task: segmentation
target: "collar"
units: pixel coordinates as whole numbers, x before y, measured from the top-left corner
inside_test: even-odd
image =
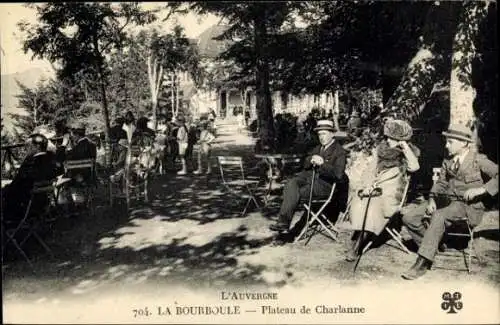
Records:
[[[77,143],[79,143],[84,140],[84,139],[89,141],[90,140],[86,137],[83,137],[79,139],[78,138]]]
[[[322,146],[323,148],[323,150],[325,150],[329,147],[335,142],[335,138],[331,138],[333,139],[328,143],[326,145]]]
[[[40,151],[42,152],[39,152],[33,155],[33,157],[44,155],[47,153],[44,151]]]
[[[454,163],[459,162],[457,163],[462,164],[465,158],[470,151],[470,149],[466,149],[461,153],[457,155],[454,156],[453,161]]]

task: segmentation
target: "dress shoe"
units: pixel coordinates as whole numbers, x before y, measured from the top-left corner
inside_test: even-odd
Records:
[[[409,280],[413,280],[423,276],[432,265],[432,261],[429,260],[421,256],[419,256],[414,264],[409,270],[402,274],[402,278]]]
[[[273,231],[282,232],[286,231],[290,228],[289,227],[286,223],[280,222],[278,222],[269,226],[269,229]]]
[[[346,261],[351,262],[355,261],[357,259],[358,255],[356,253],[355,249],[351,247],[347,252],[345,258]]]
[[[438,251],[441,252],[445,252],[447,249],[447,245],[444,243],[440,243],[439,246]]]
[[[288,243],[290,243],[294,242],[295,236],[292,235],[288,233],[279,233],[273,240],[272,244],[270,245],[275,246],[282,246]]]

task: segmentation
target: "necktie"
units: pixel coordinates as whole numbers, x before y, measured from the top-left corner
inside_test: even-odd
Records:
[[[325,146],[322,146],[320,150],[320,154],[324,154],[323,153],[325,149]]]
[[[452,166],[452,170],[454,173],[458,173],[457,172],[460,166],[460,163],[458,157],[457,159],[455,159],[453,164]]]

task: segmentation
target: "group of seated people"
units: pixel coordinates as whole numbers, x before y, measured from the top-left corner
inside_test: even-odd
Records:
[[[90,169],[76,169],[66,172],[64,168],[64,162],[70,160],[95,159],[97,152],[96,145],[85,136],[85,126],[80,122],[74,122],[66,129],[66,133],[61,137],[51,140],[45,135],[36,131],[30,135],[25,144],[26,156],[10,183],[2,189],[2,212],[5,219],[16,220],[21,220],[24,216],[35,183],[44,184],[42,183],[53,184],[58,176],[64,176],[71,179],[63,191],[59,191],[60,195],[57,199],[68,203],[68,199],[72,204],[84,203],[85,197],[82,188],[94,181]]]
[[[447,138],[446,146],[449,156],[443,162],[439,178],[430,191],[427,212],[424,216],[403,216],[403,224],[419,247],[417,260],[411,268],[402,274],[403,278],[411,280],[422,276],[431,266],[447,227],[464,217],[468,218],[472,226],[478,225],[484,212],[483,199],[487,196],[495,196],[498,192],[498,166],[476,149],[472,132],[469,128],[451,125],[443,135]],[[350,204],[349,213],[351,226],[354,231],[352,244],[346,255],[346,261],[355,261],[368,241],[380,235],[391,217],[395,215],[402,200],[403,189],[410,173],[417,171],[420,167],[418,162],[419,150],[410,141],[413,134],[412,128],[405,120],[387,119],[383,129],[384,140],[376,147],[376,168],[372,180],[367,180],[363,189],[356,189]],[[312,190],[312,198],[327,197],[335,183],[335,194],[330,209],[324,214],[330,217],[338,216],[338,212],[345,211],[349,194],[349,179],[345,172],[347,153],[337,139],[337,133],[331,120],[319,120],[315,127],[320,143],[305,160],[304,170],[286,183],[277,222],[271,225],[270,229],[279,233],[279,243],[292,241],[306,224],[306,214],[290,229],[293,215],[301,199],[307,201]],[[490,177],[486,183],[482,177],[482,173]]]
[[[94,184],[97,175],[88,168],[65,170],[64,165],[66,161],[87,159],[99,163],[98,155],[105,155],[99,138],[91,140],[86,132],[86,125],[81,121],[75,120],[68,124],[63,121],[56,121],[54,133],[45,127],[36,127],[25,143],[25,158],[16,172],[11,176],[12,181],[2,189],[2,205],[3,215],[19,220],[23,217],[35,183],[45,182],[54,184],[58,176],[63,176],[72,180],[58,190],[57,203],[73,206],[85,203],[88,195],[84,188]],[[123,177],[126,165],[132,169],[131,180],[141,181],[145,171],[151,170],[170,158],[173,164],[180,155],[182,166],[181,175],[186,173],[186,158],[191,155],[194,142],[201,144],[198,154],[198,169],[194,174],[200,174],[204,168],[208,174],[211,170],[209,159],[211,143],[215,137],[210,129],[209,124],[212,120],[209,115],[204,123],[199,123],[200,133],[193,136],[188,129],[183,117],[179,116],[174,120],[171,116],[165,115],[159,116],[157,129],[154,130],[148,126],[149,119],[143,116],[136,120],[133,113],[128,111],[124,118],[118,117],[110,131],[111,153],[111,181],[117,182]],[[133,148],[137,148],[139,152],[134,152]]]

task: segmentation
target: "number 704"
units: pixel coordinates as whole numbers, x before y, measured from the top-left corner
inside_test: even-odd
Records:
[[[150,316],[151,314],[151,313],[148,308],[149,307],[146,307],[142,308],[137,308],[132,310],[134,318],[144,316]]]

